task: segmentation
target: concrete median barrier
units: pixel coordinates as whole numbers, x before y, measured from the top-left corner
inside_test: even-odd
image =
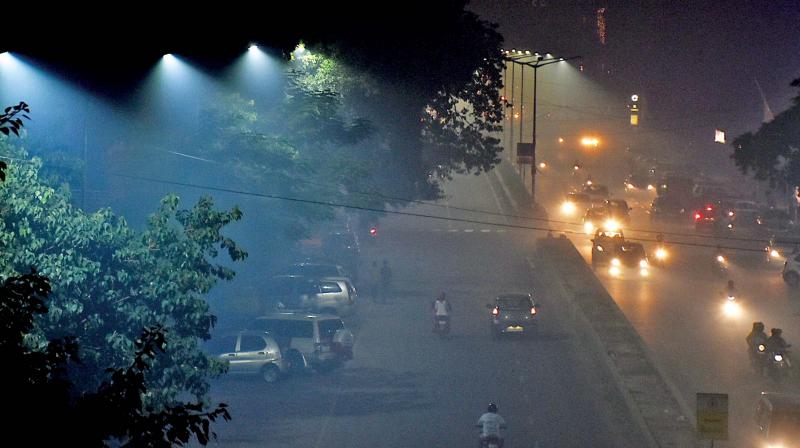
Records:
[[[529,260],[534,271],[560,294],[572,322],[575,335],[593,357],[599,367],[605,370],[609,377],[613,378],[633,418],[652,447],[684,448],[697,446],[693,421],[693,413],[680,396],[676,388],[664,374],[638,334],[570,241],[561,237],[547,237],[539,240],[533,257]]]

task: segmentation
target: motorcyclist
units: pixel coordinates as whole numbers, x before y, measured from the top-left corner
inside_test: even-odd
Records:
[[[767,351],[770,353],[780,352],[786,354],[786,349],[791,346],[782,338],[782,329],[778,328],[772,328],[770,337],[766,340]]]
[[[506,422],[498,413],[498,409],[495,403],[490,403],[488,406],[487,411],[479,418],[477,426],[481,429],[480,434],[480,448],[484,447],[486,443],[493,440],[497,441],[500,447],[502,448],[504,440],[501,436],[500,429],[506,429]]]
[[[755,351],[755,347],[760,344],[766,344],[768,339],[766,334],[764,331],[765,327],[762,322],[753,322],[753,326],[751,332],[747,335],[746,340],[748,345],[749,351],[752,355]]]
[[[737,295],[737,291],[735,287],[734,282],[733,280],[728,280],[726,290],[726,294],[728,298],[732,298],[731,297],[735,298]],[[763,323],[762,326],[763,328]]]
[[[440,292],[436,299],[432,304],[432,308],[434,315],[433,326],[434,324],[434,332],[436,329],[436,327],[439,321],[444,320],[446,324],[446,329],[449,330],[450,324],[450,315],[451,307],[450,302],[446,300],[446,296],[445,292]]]

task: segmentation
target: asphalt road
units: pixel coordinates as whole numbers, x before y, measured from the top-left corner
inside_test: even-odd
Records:
[[[654,229],[683,234],[687,236],[667,235],[665,239],[709,245],[713,247],[700,247],[668,243],[671,258],[664,269],[655,269],[650,278],[614,278],[598,268],[598,277],[642,337],[680,393],[686,405],[694,411],[697,392],[729,393],[729,427],[731,436],[729,442],[715,442],[717,447],[753,447],[755,404],[761,391],[799,391],[797,383],[780,386],[755,374],[749,363],[744,339],[750,330],[753,321],[763,321],[767,328],[780,327],[789,343],[800,344],[800,293],[784,284],[780,276],[782,263],[766,263],[761,252],[727,251],[732,263],[728,276],[717,276],[712,272],[715,245],[761,248],[762,244],[695,236],[692,227],[685,224],[653,225],[644,209],[656,194],[644,192],[628,193],[611,185],[612,197],[626,198],[634,208],[629,229]],[[578,217],[568,218],[559,214],[558,206],[567,187],[566,176],[554,172],[539,176],[540,200],[551,213],[553,219],[579,221]],[[726,283],[728,279],[735,280],[742,312],[734,316],[723,311]],[[590,263],[591,245],[588,236],[569,234],[586,261]],[[653,239],[655,234],[625,230],[626,237]],[[562,223],[552,225],[557,228],[579,230],[579,226],[569,226]],[[646,249],[653,251],[654,243],[644,242]]]
[[[566,315],[526,262],[538,233],[469,222],[394,215],[381,221],[378,237],[363,244],[365,264],[386,258],[394,270],[394,287],[387,303],[373,303],[363,296],[359,317],[352,325],[356,334],[355,359],[338,372],[291,378],[273,386],[252,379],[229,377],[213,382],[211,400],[229,403],[234,420],[213,426],[220,437],[213,445],[236,447],[274,446],[289,447],[452,447],[477,445],[475,422],[490,401],[496,402],[509,425],[506,447],[639,447],[644,445],[613,386],[587,358],[581,346],[577,347]],[[506,223],[507,217],[462,211],[459,207],[509,214],[508,201],[494,176],[459,176],[445,188],[448,198],[437,206],[420,205],[406,211],[468,220],[477,219]],[[499,292],[533,291],[540,306],[540,332],[536,337],[494,340],[490,337],[487,304]],[[444,341],[431,333],[430,304],[437,291],[446,291],[453,305],[453,333]]]

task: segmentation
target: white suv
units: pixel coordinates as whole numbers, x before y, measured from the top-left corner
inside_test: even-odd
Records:
[[[280,346],[285,358],[288,362],[290,370],[296,372],[311,368],[322,372],[329,371],[341,366],[347,361],[353,358],[354,337],[338,316],[300,312],[275,312],[256,318],[250,326],[250,330],[268,333]]]

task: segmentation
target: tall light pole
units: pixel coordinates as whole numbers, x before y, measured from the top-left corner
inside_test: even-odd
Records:
[[[533,104],[532,125],[532,140],[530,148],[531,182],[531,200],[535,203],[535,198],[536,172],[537,168],[536,161],[536,125],[537,103],[537,85],[538,69],[542,67],[556,63],[563,62],[580,58],[580,56],[565,58],[546,57],[537,53],[532,54],[528,51],[523,52],[505,52],[504,60],[523,66],[534,68]]]

